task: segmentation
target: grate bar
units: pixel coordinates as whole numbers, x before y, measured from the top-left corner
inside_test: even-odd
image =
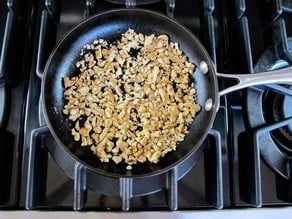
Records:
[[[219,131],[212,129],[209,132],[209,136],[213,138],[207,138],[214,140],[214,143],[209,142],[211,147],[205,150],[206,162],[205,160],[206,170],[206,193],[207,199],[214,207],[218,209],[222,209],[223,207],[223,175],[222,164],[221,139],[221,135]]]
[[[3,39],[2,46],[2,50],[0,56],[0,80],[3,76],[4,78],[5,67],[5,63],[7,63],[7,58],[8,48],[11,32],[14,17],[14,13],[11,11],[10,10],[7,14],[6,24],[5,27]]]
[[[44,50],[45,40],[46,31],[48,16],[48,12],[45,10],[42,11],[41,20],[40,33],[39,38],[38,49],[37,56],[36,73],[39,78],[42,79],[43,73],[43,69],[42,62],[44,54]]]
[[[286,25],[284,20],[282,19],[278,19],[280,20],[275,21],[273,25],[273,39],[275,46],[276,52],[280,58],[286,61],[290,64],[292,64],[292,55],[289,49],[287,36]]]
[[[175,5],[175,0],[166,0],[166,12],[167,16],[168,16],[172,18],[174,17]]]
[[[174,167],[174,168],[167,172],[166,176],[167,194],[167,201],[168,205],[171,210],[177,210],[178,206],[178,171],[177,167]]]
[[[74,200],[73,209],[75,210],[79,210],[83,209],[84,205],[86,201],[87,192],[86,188],[86,184],[87,178],[86,179],[87,174],[87,170],[85,166],[79,163],[75,163],[77,164],[74,167]]]
[[[136,6],[136,0],[126,0],[125,3],[126,7],[129,8],[135,8]]]
[[[132,179],[130,178],[121,178],[119,179],[120,185],[120,196],[122,199],[122,210],[124,211],[128,211],[130,208],[130,200],[132,196]]]
[[[37,162],[38,154],[39,147],[43,145],[38,143],[39,142],[43,136],[47,135],[49,134],[49,130],[47,126],[43,126],[33,130],[31,133],[28,162],[28,172],[26,194],[26,202],[25,206],[27,210],[36,208],[37,203],[37,199],[36,195],[38,195],[38,193],[36,190],[37,186],[36,185],[36,180],[37,176],[36,172],[37,166],[39,163]]]
[[[56,11],[56,1],[54,0],[45,0],[45,5],[47,9],[47,10],[51,16],[51,17],[55,17]]]

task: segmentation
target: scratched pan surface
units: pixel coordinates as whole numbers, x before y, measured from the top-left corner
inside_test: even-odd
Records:
[[[207,53],[199,40],[190,31],[174,20],[156,12],[140,9],[121,9],[109,11],[95,15],[84,21],[71,30],[59,43],[53,51],[45,67],[42,85],[43,107],[46,121],[51,132],[60,147],[64,147],[65,149],[74,159],[83,164],[94,172],[112,177],[141,177],[150,176],[167,171],[186,159],[195,152],[198,158],[202,153],[203,147],[203,142],[209,130],[213,123],[218,105],[218,90],[215,70]],[[134,165],[132,170],[126,170],[126,164],[124,163],[117,165],[113,162],[103,163],[93,154],[89,147],[81,147],[79,142],[75,142],[71,135],[71,125],[66,118],[62,111],[65,101],[63,97],[64,86],[63,85],[63,79],[66,75],[70,77],[78,74],[75,64],[80,58],[80,53],[82,46],[88,43],[92,43],[95,38],[102,38],[109,41],[113,41],[121,37],[121,33],[126,32],[129,28],[133,29],[144,34],[158,34],[163,33],[167,34],[172,42],[178,42],[184,54],[188,56],[190,61],[198,66],[201,60],[207,61],[209,68],[209,73],[205,75],[197,68],[193,77],[197,91],[197,102],[202,108],[190,126],[189,131],[184,140],[178,145],[177,150],[169,153],[156,164],[148,162],[140,164]],[[213,98],[213,104],[210,111],[206,111],[204,108],[205,103],[208,98]]]

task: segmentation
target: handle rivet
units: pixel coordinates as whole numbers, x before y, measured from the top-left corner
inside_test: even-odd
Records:
[[[207,74],[208,72],[208,66],[206,62],[205,61],[201,61],[199,65],[199,67],[201,71],[203,74]]]
[[[210,111],[212,109],[213,103],[213,102],[212,98],[208,98],[205,103],[205,109],[206,111]]]

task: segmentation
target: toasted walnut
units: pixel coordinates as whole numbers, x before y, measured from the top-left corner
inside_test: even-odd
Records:
[[[189,127],[200,107],[196,102],[196,92],[191,77],[195,70],[196,66],[190,62],[180,49],[178,43],[171,42],[167,34],[155,35],[144,35],[129,28],[122,36],[120,40],[110,43],[102,39],[97,39],[91,44],[85,45],[81,54],[82,58],[75,64],[81,74],[72,78],[64,77],[63,82],[65,89],[63,94],[67,102],[64,106],[63,112],[74,124],[71,133],[74,140],[80,142],[80,146],[89,146],[93,153],[103,162],[107,162],[111,160],[117,164],[123,162],[127,163],[126,170],[131,170],[133,164],[147,162],[156,163],[168,153],[176,149],[177,145],[184,139]]]

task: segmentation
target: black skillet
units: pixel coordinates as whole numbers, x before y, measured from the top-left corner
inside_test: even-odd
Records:
[[[216,73],[214,66],[207,52],[199,40],[188,30],[176,21],[161,14],[147,10],[137,9],[119,9],[105,12],[94,16],[84,21],[78,25],[71,31],[60,42],[54,50],[49,58],[45,68],[42,85],[43,105],[44,113],[46,121],[51,132],[60,147],[64,147],[69,154],[76,160],[97,173],[113,177],[134,177],[149,176],[164,172],[181,162],[194,153],[200,155],[203,149],[202,143],[213,123],[219,104],[219,100],[220,96],[228,92],[249,86],[266,83],[284,83],[292,81],[292,72],[291,68],[287,68],[278,72],[251,75],[227,75]],[[198,67],[193,77],[197,91],[197,102],[202,106],[202,110],[198,114],[191,125],[190,130],[185,139],[177,148],[177,150],[168,154],[156,164],[146,163],[134,165],[131,171],[126,170],[126,164],[101,163],[97,157],[93,155],[89,147],[80,147],[80,143],[74,141],[70,133],[71,125],[66,118],[62,111],[65,101],[63,97],[63,78],[66,76],[72,76],[78,74],[75,65],[76,61],[80,59],[80,53],[82,46],[88,43],[92,43],[95,38],[102,38],[111,41],[113,41],[121,37],[121,33],[127,31],[130,27],[137,32],[148,34],[166,33],[172,42],[178,42],[183,52],[188,56],[190,61],[198,66]],[[218,92],[217,76],[238,79],[240,83],[234,87]]]

